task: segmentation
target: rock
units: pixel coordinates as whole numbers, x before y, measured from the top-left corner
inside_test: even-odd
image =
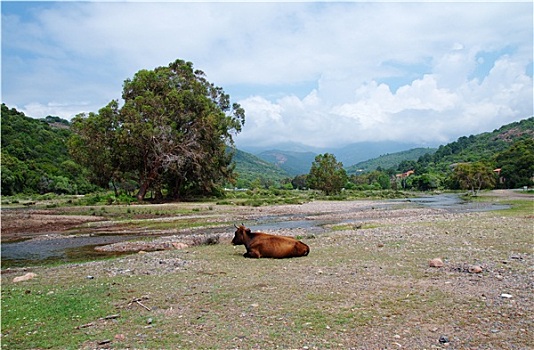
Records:
[[[90,275],[86,276],[87,279],[94,279],[94,276]]]
[[[439,258],[435,258],[429,261],[429,267],[440,268],[444,266],[443,260]]]
[[[481,266],[477,265],[472,265],[468,267],[469,274],[470,273],[481,273],[483,270]]]
[[[29,272],[22,276],[15,277],[13,280],[14,283],[19,282],[26,281],[32,279],[37,276],[35,273]]]
[[[447,336],[442,336],[444,335],[440,336],[439,341],[439,343],[444,344],[448,343],[450,342]]]
[[[188,248],[188,245],[184,243],[178,242],[172,242],[172,247],[173,245],[174,249],[183,249]]]
[[[503,293],[501,294],[501,298],[505,298],[508,299],[512,298],[512,295],[511,294]]]

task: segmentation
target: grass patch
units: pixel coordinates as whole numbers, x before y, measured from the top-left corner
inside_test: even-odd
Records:
[[[530,217],[534,216],[534,201],[530,200],[509,200],[507,201],[499,202],[502,204],[506,204],[511,205],[511,208],[509,209],[500,210],[499,212],[506,216],[530,216]]]
[[[2,346],[11,349],[46,348],[78,348],[78,345],[90,339],[91,336],[74,327],[92,322],[115,312],[112,306],[106,302],[106,296],[109,290],[107,286],[70,285],[57,288],[33,284],[29,285],[11,285],[7,288],[2,288]],[[111,334],[104,329],[99,335],[101,339],[110,338]]]

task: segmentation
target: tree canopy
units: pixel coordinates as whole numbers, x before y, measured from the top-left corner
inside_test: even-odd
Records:
[[[201,194],[213,193],[224,182],[232,179],[233,167],[231,163],[232,155],[226,151],[228,145],[233,145],[232,135],[240,132],[245,119],[245,112],[238,103],[231,104],[229,96],[220,88],[207,81],[202,71],[193,69],[193,63],[177,60],[166,67],[159,67],[153,70],[142,70],[124,82],[122,97],[125,103],[120,108],[118,101],[112,101],[97,113],[81,114],[73,118],[72,127],[74,134],[69,143],[69,148],[74,158],[91,169],[99,183],[110,182],[117,187],[131,180],[138,184],[137,200],[143,200],[148,190],[153,190],[159,198],[164,188],[173,199],[190,193]]]
[[[324,191],[326,195],[336,194],[340,192],[347,182],[347,176],[342,163],[337,161],[333,154],[326,153],[323,155],[317,155],[311,167],[310,172],[307,178],[308,186],[313,189],[318,189]]]

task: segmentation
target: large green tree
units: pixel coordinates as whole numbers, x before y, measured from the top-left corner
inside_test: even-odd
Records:
[[[202,71],[193,69],[193,63],[177,60],[164,67],[159,67],[153,70],[142,70],[124,82],[122,97],[125,103],[119,108],[118,101],[113,101],[96,114],[80,115],[73,119],[74,138],[70,142],[71,151],[78,161],[92,168],[101,180],[118,182],[133,177],[139,187],[137,198],[142,201],[150,188],[159,196],[163,187],[172,197],[177,198],[188,192],[211,193],[224,181],[232,178],[231,153],[227,153],[227,146],[233,145],[232,135],[241,131],[245,116],[240,104],[231,104],[229,96],[220,88],[207,81]]]
[[[326,195],[329,195],[339,193],[346,184],[348,179],[342,163],[337,161],[333,154],[326,153],[323,155],[317,155],[311,167],[307,180],[308,186],[313,189],[318,189],[324,191]]]

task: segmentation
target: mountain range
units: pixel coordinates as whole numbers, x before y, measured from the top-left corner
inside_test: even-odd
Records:
[[[427,150],[427,152],[432,152],[436,150],[432,148],[421,148],[414,144],[389,141],[366,142],[355,143],[339,148],[315,148],[297,144],[278,144],[276,149],[254,149],[247,148],[244,151],[278,167],[290,176],[294,176],[308,173],[315,158],[318,154],[330,153],[334,155],[337,161],[342,162],[345,168],[351,168],[355,166],[358,168],[367,168],[373,165],[356,166],[362,162],[377,158],[383,156],[390,155],[390,161],[386,163],[390,166],[394,166],[394,159],[400,158],[393,155],[399,152],[405,152],[414,149],[417,151],[401,154],[402,160],[415,160]]]
[[[261,160],[277,167],[281,172],[277,174],[277,179],[281,176],[292,177],[302,174],[308,174],[316,154],[332,153],[341,162],[349,175],[374,170],[378,168],[387,169],[394,167],[404,161],[415,161],[425,154],[433,155],[439,160],[445,159],[451,163],[462,161],[475,161],[481,159],[491,159],[495,154],[504,150],[512,141],[526,137],[534,137],[534,117],[511,123],[493,131],[482,133],[478,135],[462,136],[457,140],[437,148],[423,147],[414,144],[395,142],[368,142],[356,143],[340,148],[325,149],[315,148],[293,143],[277,145],[276,149],[267,150],[258,148],[254,149],[245,148],[246,153],[253,159],[257,158],[256,164]],[[255,168],[255,176],[266,174],[273,171],[268,169]],[[236,159],[238,173],[245,166],[241,162],[243,158]]]

